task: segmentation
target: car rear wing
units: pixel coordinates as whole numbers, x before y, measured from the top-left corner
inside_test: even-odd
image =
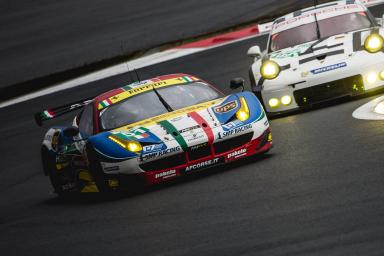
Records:
[[[89,98],[87,99],[79,100],[79,101],[68,104],[61,106],[48,109],[41,112],[35,113],[34,116],[35,121],[38,126],[42,126],[43,122],[47,121],[74,111],[82,108],[86,105],[90,103],[95,98]]]

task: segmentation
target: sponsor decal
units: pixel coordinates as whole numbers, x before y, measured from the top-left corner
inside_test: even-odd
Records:
[[[164,156],[164,155],[178,152],[182,150],[180,146],[176,146],[178,147],[171,148],[157,152],[151,153],[144,155],[143,153],[142,158],[143,162],[144,161],[152,159],[158,157]]]
[[[340,63],[324,67],[312,70],[310,72],[315,75],[318,74],[331,71],[334,70],[342,68],[347,67],[347,63],[345,62],[341,62],[343,63]]]
[[[194,134],[191,136],[187,137],[187,142],[191,143],[192,142],[206,138],[204,137],[206,136],[202,133],[198,134]]]
[[[237,128],[233,129],[228,131],[220,132],[218,134],[219,139],[223,139],[229,136],[234,135],[240,133],[241,133],[250,129],[252,129],[252,124],[250,124]]]
[[[146,146],[143,147],[143,154],[145,154],[157,152],[161,151],[166,149],[167,147],[166,145],[162,143],[163,144],[157,144]]]
[[[300,45],[289,50],[276,52],[271,54],[271,58],[273,59],[277,59],[292,58],[297,57],[304,52],[312,45],[309,43],[307,44]]]
[[[217,113],[226,113],[232,110],[237,108],[238,106],[238,102],[236,101],[232,101],[225,104],[226,105],[219,106],[214,108],[214,111]]]
[[[246,155],[247,151],[247,149],[245,148],[240,150],[239,150],[231,153],[227,155],[227,158],[230,159],[235,158],[235,159]]]
[[[176,170],[168,170],[170,171],[160,172],[162,173],[157,173],[155,176],[156,179],[163,178],[161,179],[165,179],[176,176]]]
[[[207,142],[205,143],[200,144],[190,147],[190,151],[195,151],[208,146],[208,143]]]
[[[243,125],[244,124],[243,122],[239,120],[234,120],[236,121],[230,122],[222,126],[222,128],[226,131],[231,130],[235,128]]]
[[[198,125],[194,126],[182,129],[183,130],[179,130],[179,133],[184,133],[195,130],[195,129],[199,129],[200,127],[201,126]]]
[[[188,172],[204,168],[214,165],[218,163],[219,163],[220,158],[216,158],[202,162],[186,167],[185,172]]]

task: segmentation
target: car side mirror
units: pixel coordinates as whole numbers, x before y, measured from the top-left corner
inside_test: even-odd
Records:
[[[67,137],[73,137],[78,135],[79,133],[79,128],[74,126],[70,127],[68,127],[63,130],[63,135]]]
[[[242,91],[244,91],[244,86],[245,82],[243,78],[235,78],[230,81],[230,88],[233,90],[240,88],[242,88]]]
[[[256,45],[256,46],[251,47],[248,51],[247,54],[250,57],[252,57],[256,59],[260,59],[261,57],[261,51],[260,47]]]

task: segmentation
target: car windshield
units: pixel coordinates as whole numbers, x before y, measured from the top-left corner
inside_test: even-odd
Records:
[[[160,115],[168,112],[167,109],[153,90],[139,94],[124,101],[111,106],[105,109],[100,112],[100,123],[103,130],[111,130],[122,126],[127,125]],[[156,89],[161,96],[172,109],[175,110],[183,108],[223,97],[224,95],[202,82],[193,82],[193,83],[170,86]]]
[[[318,21],[321,37],[324,38],[344,33],[367,28],[371,27],[372,23],[365,12],[358,12],[356,13],[346,14]],[[303,25],[277,33],[271,35],[270,51],[276,51],[309,42],[314,41],[318,39],[317,34],[316,21],[308,24]]]

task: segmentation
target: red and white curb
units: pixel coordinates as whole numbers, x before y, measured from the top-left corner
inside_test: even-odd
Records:
[[[384,96],[375,99],[360,107],[356,110],[353,112],[352,116],[357,119],[366,120],[384,120]]]
[[[138,69],[175,59],[185,56],[219,47],[260,36],[266,34],[270,31],[272,23],[268,23],[255,25],[232,32],[227,33],[179,46],[175,48],[156,53],[109,67],[100,71],[96,71],[80,77],[28,94],[0,103],[0,108],[2,108],[42,96],[54,93],[86,84],[128,72],[128,70]],[[384,0],[364,0],[360,2],[364,2],[367,6],[372,6],[384,3]]]

